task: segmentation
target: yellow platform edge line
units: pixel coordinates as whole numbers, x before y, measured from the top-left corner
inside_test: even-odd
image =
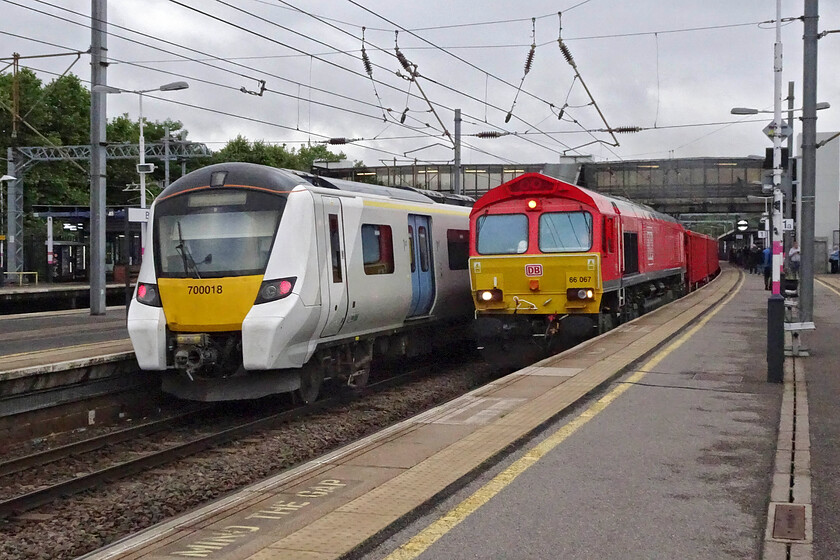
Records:
[[[696,324],[665,347],[644,364],[622,384],[618,385],[606,395],[591,405],[578,416],[527,452],[519,459],[470,496],[392,553],[387,556],[384,560],[412,560],[416,558],[447,533],[486,503],[528,469],[602,411],[633,385],[643,379],[648,372],[705,326],[740,290],[744,282],[743,274],[733,291],[716,304],[716,307]]]
[[[834,287],[828,283],[818,278],[814,279],[824,287],[835,293],[836,295],[840,296],[840,291],[839,291]]]

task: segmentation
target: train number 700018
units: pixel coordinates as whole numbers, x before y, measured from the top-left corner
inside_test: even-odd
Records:
[[[205,294],[221,294],[223,290],[221,285],[214,285],[198,286],[188,285],[188,294],[204,295]]]

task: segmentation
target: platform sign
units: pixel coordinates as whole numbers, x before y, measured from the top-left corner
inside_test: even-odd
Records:
[[[791,136],[793,131],[791,127],[786,120],[782,120],[781,127],[777,127],[775,121],[771,121],[763,130],[764,134],[772,140],[777,133],[783,140]]]
[[[757,232],[759,240],[760,239],[766,239],[767,237],[767,231],[765,230],[760,230]]]
[[[794,220],[795,219],[790,218],[788,219],[783,219],[783,231],[793,231],[795,227]]]
[[[149,220],[150,209],[146,208],[128,208],[128,218],[129,222],[140,222],[147,223]]]
[[[739,220],[737,223],[737,229],[740,231],[746,231],[748,228],[748,221],[746,220]]]

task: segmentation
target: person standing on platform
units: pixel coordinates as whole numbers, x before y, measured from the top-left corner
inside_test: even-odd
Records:
[[[763,256],[763,261],[764,281],[766,290],[770,290],[772,281],[771,279],[772,275],[772,252],[769,246],[766,246],[762,252]]]
[[[838,269],[840,266],[840,248],[838,248],[838,245],[835,245],[832,252],[829,257],[830,273],[834,274],[838,273]]]
[[[798,274],[800,266],[801,254],[799,247],[798,242],[793,242],[793,245],[789,251],[788,256],[788,267],[793,273]]]
[[[750,247],[749,254],[749,272],[752,274],[756,274],[760,273],[761,257],[761,252],[759,248],[754,244]]]

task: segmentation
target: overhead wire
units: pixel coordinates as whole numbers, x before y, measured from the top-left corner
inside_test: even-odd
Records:
[[[221,23],[226,24],[242,31],[249,33],[303,54],[310,54],[298,48],[287,44],[217,16],[187,5],[177,0],[170,0],[168,1],[205,16]],[[258,16],[222,0],[215,0],[219,3],[227,6],[232,9],[251,16],[259,20],[328,47],[332,46],[294,30]],[[317,58],[327,64],[338,68],[357,76],[363,76],[358,72],[347,68],[322,58]],[[464,95],[466,94],[448,86],[443,85],[426,77],[431,81],[454,92]],[[560,152],[538,143],[535,144],[542,148],[551,151],[560,155]],[[383,82],[377,81],[385,86],[396,89],[389,84]],[[555,141],[567,148],[569,147],[558,140],[551,138]],[[446,107],[449,110],[454,110]]]
[[[671,33],[686,32],[737,27],[749,25],[755,25],[755,23],[744,23],[740,24],[734,24],[688,28],[676,30],[667,30],[652,32],[632,33],[608,35],[604,35],[588,37],[576,37],[566,38],[567,41],[587,39],[596,39],[618,37],[638,36],[639,35],[654,34],[654,35],[658,41],[658,33]],[[12,33],[0,31],[0,33],[15,37],[33,41],[42,44],[49,45],[49,46],[71,50],[69,47],[65,47],[48,42],[29,37],[26,37]],[[560,132],[548,132],[540,131],[539,134],[547,135],[550,134],[560,134]],[[218,57],[212,57],[212,60],[218,60],[226,62],[230,60]],[[25,8],[30,8],[27,6],[22,6],[14,2],[10,2],[7,0],[2,0],[15,5]],[[172,53],[194,62],[198,61],[182,55],[177,55],[176,53]],[[220,70],[237,74],[237,73],[229,69],[217,68]],[[62,7],[42,2],[41,3],[57,8],[63,9]],[[573,8],[586,3],[585,1],[573,6]],[[765,22],[758,22],[759,24],[768,23],[772,23],[772,20]],[[532,133],[526,131],[527,132],[519,134],[517,135],[532,134]],[[654,129],[660,129],[665,127],[654,126]],[[654,124],[658,126],[658,119],[656,119]],[[130,62],[122,61],[122,63],[130,64]],[[294,98],[295,96],[284,94],[290,97]],[[544,16],[539,17],[549,17],[551,14]],[[485,22],[483,23],[490,24],[494,22]],[[489,77],[489,72],[484,74]],[[264,72],[261,70],[254,70],[260,72]],[[344,108],[337,108],[340,110],[344,110]],[[163,41],[163,40],[156,38],[154,39]],[[125,39],[133,41],[138,42],[131,39]],[[373,104],[368,104],[371,106],[376,106]],[[433,46],[432,48],[437,48],[439,47]],[[53,16],[55,14],[47,14]],[[567,134],[570,132],[562,132]],[[523,20],[527,20],[524,17]],[[77,22],[71,22],[77,24]],[[358,100],[354,99],[352,100],[356,101]],[[366,116],[370,117],[372,116],[368,115]],[[535,131],[533,134],[537,134]],[[547,149],[551,148],[543,147]],[[295,82],[288,80],[293,83]]]
[[[569,49],[565,44],[562,38],[562,13],[557,13],[560,20],[557,42],[563,56],[574,72],[576,77],[583,87],[592,104],[595,108],[602,121],[609,132],[613,140],[612,147],[617,147],[619,143],[606,118],[601,110],[583,78]],[[604,142],[604,147],[619,158],[618,154],[611,150],[608,144]],[[600,141],[600,140],[593,135],[593,140]],[[573,119],[576,124],[580,123]]]
[[[282,42],[250,29],[199,9],[185,4],[176,0],[169,0],[170,2],[224,24],[228,25],[245,32],[262,38],[269,41],[283,46],[297,52],[304,54],[310,54],[298,48]],[[281,25],[241,9],[221,0],[216,0],[217,2],[237,11],[242,12],[255,18],[288,31],[327,46],[331,46]],[[318,60],[357,76],[364,76],[358,72],[319,57]],[[395,88],[389,84],[378,81],[376,82],[391,88]]]
[[[463,63],[472,68],[490,76],[504,84],[516,89],[515,85],[495,75],[484,70],[472,63],[459,56],[454,54],[409,30],[393,21],[378,13],[365,7],[354,0],[347,0],[352,4],[365,11],[410,34],[420,40]],[[544,103],[550,107],[551,103],[525,90],[522,91],[527,95]],[[425,76],[425,78],[442,87],[447,87]],[[568,149],[570,147],[552,138],[551,139]],[[533,126],[522,119],[518,117],[516,118],[528,126]],[[475,100],[475,97],[469,96],[462,92],[456,92],[471,98]],[[284,0],[278,0],[284,3]]]
[[[104,22],[111,26],[132,33],[209,57],[213,60],[228,62],[234,65],[299,86],[311,87],[296,81],[259,69],[237,63],[233,63],[226,59],[195,49],[123,26],[109,22]],[[204,62],[169,50],[108,31],[108,35],[149,48],[177,56],[188,61],[200,63]],[[376,105],[366,103],[353,97],[340,94],[333,91],[320,88],[311,88],[317,91],[350,101],[375,107]],[[180,73],[167,72],[156,68],[151,68],[140,63],[110,58],[120,63],[178,76]],[[232,70],[209,64],[203,64],[211,68],[249,79],[259,81],[257,78]],[[77,22],[38,10],[33,11],[84,27],[90,28],[89,24]],[[40,0],[34,1],[81,16],[87,16],[78,12]],[[1,0],[21,7],[28,8],[9,0]],[[207,83],[218,85],[223,85],[207,80],[202,80]],[[201,79],[187,77],[196,81],[202,81]],[[280,92],[271,90],[273,94]]]
[[[147,93],[143,96],[155,100],[177,105],[247,121],[292,131],[305,133],[328,140],[330,137],[324,134],[304,130],[274,122],[202,106],[192,104]],[[393,156],[402,157],[402,154],[387,150],[354,142],[353,145],[365,149]],[[38,72],[51,75],[59,76],[58,73],[29,66],[23,66]],[[428,138],[429,134],[424,134],[420,136],[405,137],[409,139],[416,138]],[[60,149],[62,147],[53,144],[47,139],[44,140],[50,145]],[[499,157],[494,154],[486,152],[481,152],[494,157]],[[373,138],[369,141],[377,140],[378,141],[391,139],[379,139]],[[303,144],[309,143],[306,141],[293,141]],[[81,80],[89,85],[91,83],[87,80]],[[430,161],[432,160],[418,159],[417,161]],[[481,151],[478,147],[475,151]]]
[[[487,103],[486,99],[483,101],[463,91],[458,90],[431,78],[424,74],[423,78],[440,87],[479,103],[483,103],[485,107],[489,106],[501,112],[505,112],[503,108]],[[355,35],[332,24],[322,20],[318,16],[292,5],[284,0],[277,0],[281,3],[329,26],[336,30],[359,40]],[[549,147],[529,139],[526,140],[539,148],[554,152],[556,155],[562,155],[562,153]],[[559,140],[551,138],[566,149],[570,147]],[[530,127],[536,128],[531,124],[517,117],[522,122]],[[380,51],[390,54],[387,49],[377,46]],[[455,112],[452,108],[439,104],[442,107],[450,111]],[[470,116],[465,113],[464,116]]]
[[[231,63],[278,79],[282,81],[305,87],[346,100],[382,109],[383,107],[368,103],[353,97],[343,95],[330,90],[308,86],[290,79],[237,63]],[[170,75],[184,77],[197,81],[241,91],[245,88],[236,88],[215,82],[159,69],[132,62],[111,58],[110,60]],[[169,41],[119,25],[106,22],[110,25],[146,37],[211,57],[215,60],[229,62],[228,60],[218,57]],[[143,46],[181,57],[189,61],[200,62],[187,56],[163,48],[110,32],[109,35]],[[84,27],[90,28],[89,24],[81,23],[53,14],[18,4],[9,0],[1,0],[8,3],[70,23]],[[342,111],[346,111],[371,118],[378,118],[341,107],[320,102],[316,103]],[[250,79],[257,79],[241,73],[209,64],[204,64],[212,68]],[[40,0],[34,1],[81,16],[87,15]],[[291,94],[269,89],[271,93],[294,98]],[[263,83],[262,91],[266,89]]]
[[[234,90],[241,91],[241,88],[237,88],[224,84],[191,76],[186,76],[182,73],[176,73],[167,71],[113,58],[109,60],[142,68],[160,73],[167,74]],[[1,0],[17,6],[70,23],[84,27],[90,28],[90,24],[81,23],[53,14],[32,8],[28,6],[24,6],[10,0]],[[108,32],[109,35],[143,46],[185,58],[187,60],[193,60],[187,56],[120,35]],[[109,23],[109,25],[123,29],[133,33],[209,56],[211,55],[147,34],[118,25]],[[347,96],[319,88],[306,87],[355,102],[379,108],[381,107]],[[380,118],[350,109],[320,102],[315,103],[341,111],[352,113],[369,118]],[[232,63],[300,86],[304,84],[239,64]],[[87,15],[40,0],[36,0],[37,2],[81,16]],[[246,75],[213,65],[206,65],[216,69],[251,79],[255,79]],[[300,100],[296,96],[275,90],[268,89],[272,93]],[[403,125],[412,130],[418,130],[408,125]],[[216,60],[227,61],[218,57],[212,57]]]
[[[552,17],[556,14],[552,13],[542,15],[531,18],[517,18],[458,24],[454,24],[416,28],[412,28],[411,31],[421,31],[444,30],[457,28],[493,25],[524,22],[534,19],[542,19]],[[318,15],[320,19],[331,21],[345,25],[349,27],[357,28],[361,25],[329,17]],[[295,9],[281,6],[278,6],[276,2],[270,2],[266,0],[251,0],[251,1],[269,6],[287,9]],[[585,0],[564,10],[567,12],[577,7],[587,3],[592,0]],[[393,31],[392,29],[378,28],[369,28],[378,31],[389,32]]]

